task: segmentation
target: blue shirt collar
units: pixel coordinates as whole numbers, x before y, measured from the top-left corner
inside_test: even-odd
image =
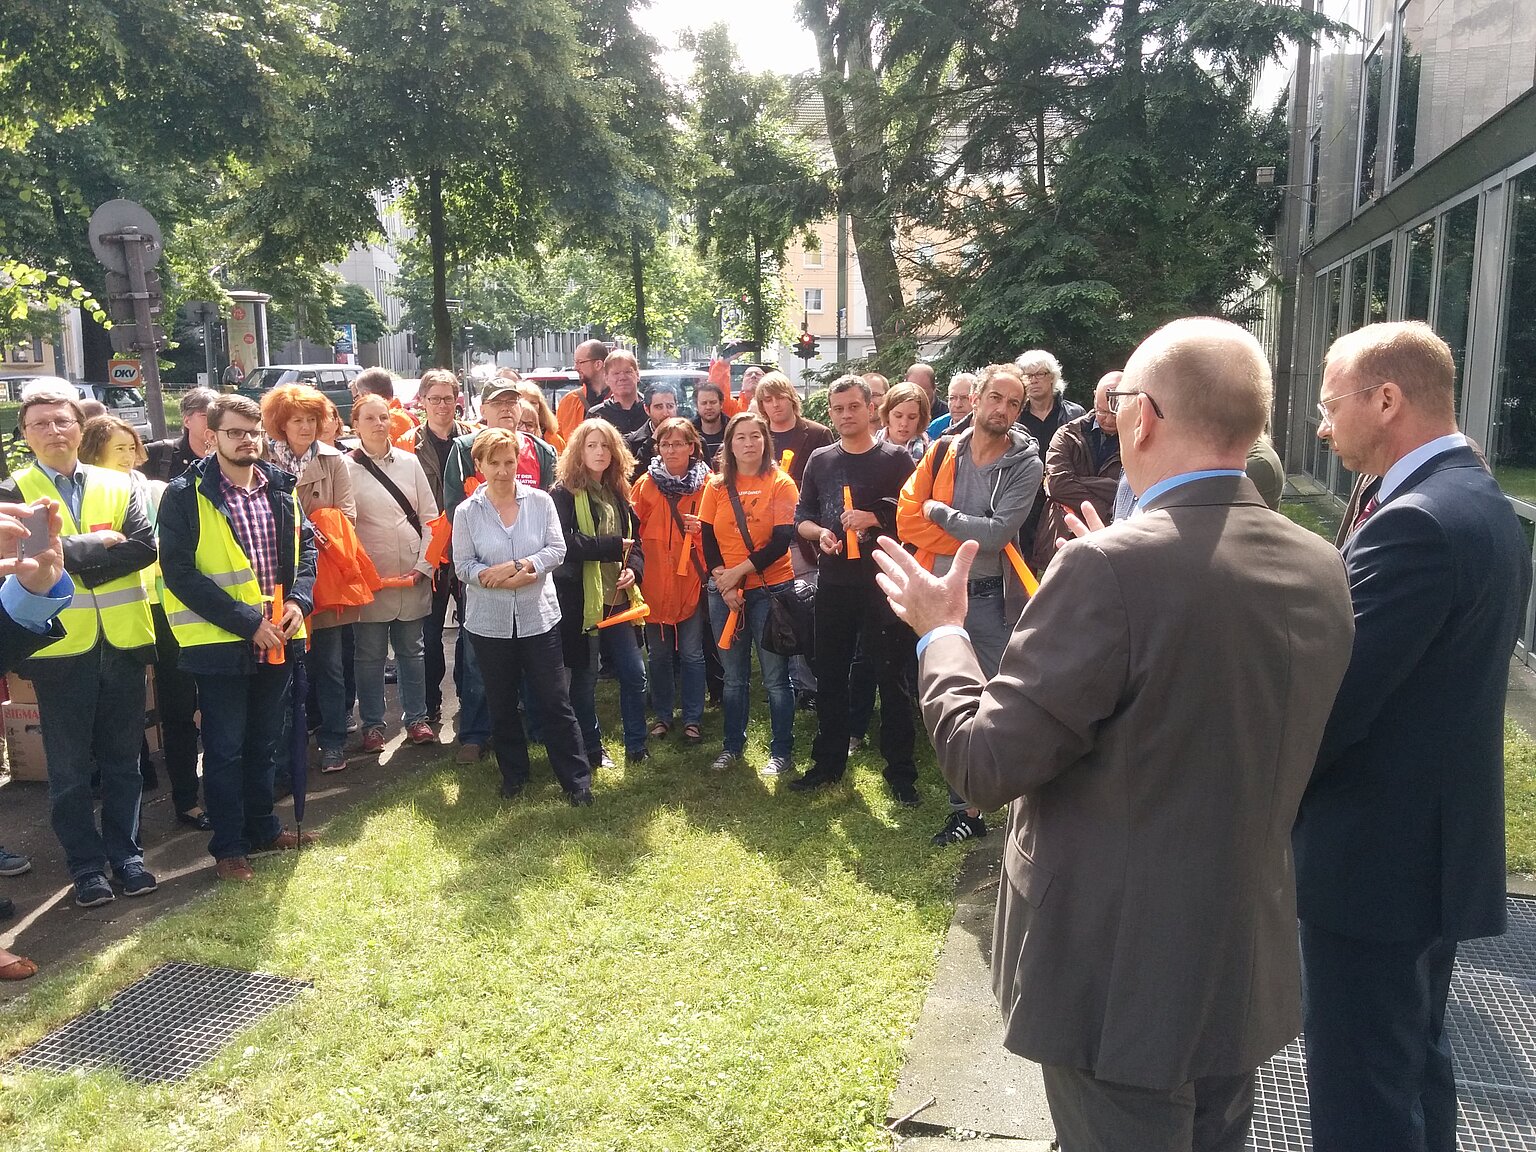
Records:
[[[1241,477],[1246,474],[1242,469],[1218,469],[1188,472],[1169,477],[1152,485],[1137,498],[1135,507],[1139,514],[1147,505],[1160,496],[1180,486],[1199,480],[1216,477]]]
[[[1466,446],[1468,442],[1465,436],[1458,432],[1431,440],[1408,453],[1391,466],[1383,477],[1376,495],[1377,503],[1381,504],[1388,500],[1405,481],[1424,464],[1438,455]]]
[[[62,481],[73,487],[84,479],[84,465],[77,462],[72,476],[68,477],[45,464],[39,461],[38,466],[62,493],[63,487]]]

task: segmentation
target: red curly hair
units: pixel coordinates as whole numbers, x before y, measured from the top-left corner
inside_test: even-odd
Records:
[[[298,384],[286,384],[273,387],[261,400],[261,417],[264,430],[270,438],[286,443],[286,426],[293,417],[309,415],[315,417],[317,430],[323,429],[330,412],[327,399],[320,391],[308,385]]]

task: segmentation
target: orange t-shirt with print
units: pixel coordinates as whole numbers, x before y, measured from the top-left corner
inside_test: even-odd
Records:
[[[701,520],[712,527],[726,568],[733,567],[745,561],[751,553],[769,544],[775,526],[793,525],[799,494],[794,481],[778,467],[773,467],[766,474],[758,476],[736,475],[736,490],[743,507],[751,537],[750,543],[743,542],[734,509],[722,477],[714,475],[706,485],[698,514]],[[787,552],[771,564],[760,576],[749,575],[743,585],[752,587],[781,584],[793,579],[793,567]]]

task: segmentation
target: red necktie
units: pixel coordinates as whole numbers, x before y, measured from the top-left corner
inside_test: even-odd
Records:
[[[1366,520],[1372,515],[1379,505],[1377,494],[1373,494],[1361,508],[1351,528],[1351,535],[1358,531]]]

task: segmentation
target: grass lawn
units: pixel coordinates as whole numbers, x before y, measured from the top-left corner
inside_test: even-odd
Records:
[[[242,1036],[212,1064],[177,1086],[138,1087],[106,1073],[75,1077],[31,1074],[0,1079],[0,1125],[6,1149],[125,1149],[402,1149],[886,1149],[885,1109],[949,919],[958,854],[926,845],[946,810],[929,752],[922,766],[925,806],[913,813],[888,800],[873,755],[856,756],[848,785],[810,800],[742,771],[715,778],[706,768],[718,746],[718,719],[707,715],[704,751],[665,748],[641,769],[600,773],[594,809],[567,808],[540,755],[529,800],[500,804],[492,766],[418,774],[327,827],[322,845],[296,856],[260,858],[254,886],[230,887],[158,921],[92,960],[39,978],[32,994],[0,1011],[0,1053],[12,1052],[164,960],[181,959],[273,972],[313,981],[316,988]],[[765,732],[754,726],[751,754],[764,757]]]
[[[1507,869],[1513,873],[1536,873],[1536,739],[1511,722],[1506,722],[1505,745],[1505,784]]]

